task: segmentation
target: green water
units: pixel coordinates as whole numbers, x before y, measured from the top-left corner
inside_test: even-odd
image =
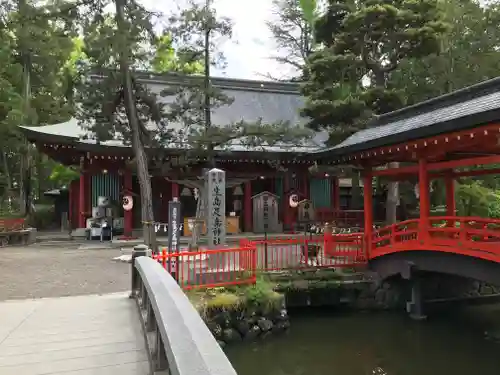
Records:
[[[464,310],[434,314],[425,322],[413,322],[403,314],[383,313],[334,313],[325,311],[310,313],[291,313],[292,328],[288,334],[254,343],[242,343],[227,349],[227,353],[239,375],[500,375],[500,344],[486,338],[484,332],[495,330],[500,333],[500,306],[468,308]]]

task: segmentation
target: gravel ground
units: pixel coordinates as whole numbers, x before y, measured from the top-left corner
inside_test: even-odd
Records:
[[[61,245],[50,246],[34,245],[27,247],[10,247],[0,248],[0,300],[68,296],[90,294],[99,294],[128,291],[130,283],[130,264],[113,261],[112,258],[121,255],[120,249],[106,249],[78,250],[76,245]]]

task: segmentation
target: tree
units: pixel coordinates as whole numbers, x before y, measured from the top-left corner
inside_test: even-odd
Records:
[[[61,19],[55,19],[49,15],[54,9],[63,14],[64,1],[48,5],[34,5],[30,2],[20,0],[16,1],[4,1],[0,6],[0,38],[2,47],[0,49],[0,79],[1,83],[0,96],[0,146],[2,146],[2,161],[0,169],[2,171],[6,189],[4,193],[12,194],[15,186],[20,190],[20,208],[29,211],[33,185],[36,181],[39,187],[42,182],[36,177],[44,166],[37,162],[39,155],[34,149],[26,144],[17,130],[17,124],[35,125],[58,122],[67,120],[71,112],[71,106],[65,98],[66,80],[61,70],[71,50],[71,24]],[[35,166],[39,169],[37,174],[30,173]]]
[[[135,79],[133,68],[147,66],[150,61],[149,54],[151,45],[157,41],[152,24],[153,15],[135,0],[111,0],[93,4],[89,12],[82,17],[84,40],[84,50],[87,57],[87,63],[81,74],[83,79],[77,89],[77,101],[80,107],[78,117],[82,125],[89,130],[98,141],[117,139],[132,147],[139,180],[144,240],[151,247],[155,247],[155,239],[152,194],[148,163],[145,147],[157,147],[157,136],[164,128],[162,120],[162,106],[148,90]],[[108,5],[114,5],[114,15],[106,10]]]
[[[451,0],[437,3],[450,30],[443,36],[440,53],[416,59],[408,59],[395,70],[391,77],[391,84],[395,87],[400,88],[408,104],[414,104],[497,76],[500,68],[500,52],[499,48],[500,32],[497,26],[500,21],[500,6],[496,3],[481,4],[474,0]]]
[[[155,49],[154,56],[151,65],[153,71],[157,73],[176,72],[186,74],[202,74],[204,68],[202,59],[192,61],[190,54],[188,52],[184,53],[182,51],[174,49],[172,35],[165,33],[159,37],[158,37],[154,45]]]
[[[222,67],[226,64],[220,48],[222,43],[231,37],[232,24],[228,18],[219,18],[208,0],[202,5],[193,1],[189,7],[169,19],[169,31],[176,43],[193,62],[203,57],[204,63],[204,76],[199,79],[191,79],[185,86],[167,89],[164,94],[175,96],[174,101],[167,106],[166,122],[179,124],[180,128],[173,134],[172,142],[180,147],[188,146],[184,154],[184,167],[200,163],[195,160],[202,158],[209,159],[204,167],[213,167],[217,165],[216,151],[226,149],[236,144],[244,147],[265,149],[265,146],[272,145],[282,142],[296,144],[304,141],[311,133],[305,129],[292,126],[296,124],[278,123],[269,124],[262,121],[248,122],[243,120],[229,124],[212,124],[211,112],[220,107],[233,103],[233,99],[211,84],[210,69],[214,66]],[[201,221],[205,219],[207,199],[204,181],[191,181],[191,187],[198,189],[197,222],[193,231],[192,245],[197,246]]]
[[[313,50],[313,38],[314,34],[313,29],[315,6],[314,2],[310,4],[303,0],[273,0],[273,14],[278,20],[268,21],[267,25],[272,34],[277,47],[278,55],[271,57],[276,61],[290,68],[296,74],[291,77],[287,77],[284,79],[300,80],[306,64],[306,60]],[[269,77],[275,80],[280,80],[276,77]]]
[[[323,44],[325,48],[313,54],[307,68],[308,80],[304,87],[304,93],[307,99],[303,114],[311,118],[309,126],[315,129],[324,128],[332,131],[331,142],[336,143],[349,136],[352,132],[367,126],[369,119],[376,115],[396,110],[404,105],[404,98],[399,91],[390,85],[390,76],[406,59],[423,57],[439,51],[439,37],[446,30],[435,0],[424,0],[416,2],[407,0],[390,1],[374,0],[359,2],[344,2],[331,0],[325,13],[317,22],[317,41]],[[387,222],[396,221],[396,210],[398,197],[397,184],[390,182],[387,201]]]

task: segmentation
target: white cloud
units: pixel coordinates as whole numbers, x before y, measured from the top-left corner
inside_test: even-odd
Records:
[[[272,4],[271,0],[254,0],[250,1],[232,0],[214,0],[213,5],[217,11],[218,15],[230,18],[234,22],[233,35],[233,40],[225,43],[222,49],[227,59],[227,66],[224,71],[216,70],[213,75],[245,79],[263,79],[268,74],[274,77],[283,77],[283,66],[269,58],[276,52],[272,37],[266,25],[266,21],[273,21],[273,15],[271,9]],[[143,0],[144,4],[149,8],[168,14],[178,7],[181,2],[176,2],[152,0]]]

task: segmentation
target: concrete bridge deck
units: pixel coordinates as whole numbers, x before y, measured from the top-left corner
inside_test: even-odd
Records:
[[[0,302],[0,375],[40,375],[44,374],[93,375],[147,375],[150,368],[137,308],[135,301],[130,299],[126,293],[29,300],[23,300]]]

